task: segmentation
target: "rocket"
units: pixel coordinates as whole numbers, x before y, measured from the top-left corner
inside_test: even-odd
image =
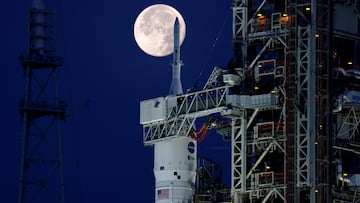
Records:
[[[173,95],[182,94],[183,92],[180,76],[181,72],[181,67],[183,64],[181,60],[180,59],[180,26],[178,18],[175,19],[174,28],[174,39],[173,54],[172,73],[172,80],[170,88],[169,95]]]
[[[176,203],[180,202],[193,203],[194,189],[196,176],[197,158],[197,143],[190,137],[186,135],[180,135],[176,140],[167,140],[155,143],[154,146],[154,169],[153,169],[155,177],[155,203]],[[174,25],[174,47],[172,69],[172,80],[169,95],[172,96],[183,93],[180,77],[180,74],[182,63],[180,59],[180,48],[179,35],[180,31],[179,20],[176,18]]]

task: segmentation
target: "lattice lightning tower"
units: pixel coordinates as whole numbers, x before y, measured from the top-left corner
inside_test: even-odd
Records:
[[[23,131],[19,198],[19,203],[32,202],[64,202],[64,192],[63,171],[61,141],[61,123],[65,118],[65,102],[58,95],[57,69],[62,66],[62,58],[57,56],[55,52],[55,13],[45,8],[45,0],[32,0],[31,7],[29,13],[29,41],[28,54],[20,56],[20,61],[23,67],[26,79],[25,96],[20,100],[19,109],[22,117]]]

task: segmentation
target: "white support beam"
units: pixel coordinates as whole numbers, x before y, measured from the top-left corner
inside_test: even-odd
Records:
[[[247,132],[246,123],[246,114],[245,110],[240,112],[240,117],[232,119],[231,128],[232,126],[232,180],[231,184],[232,190],[231,192],[235,202],[241,203],[245,201],[246,189],[247,191],[246,184],[246,156],[247,158],[246,137]]]
[[[343,109],[344,114],[346,112],[346,113],[343,117],[343,119],[342,120],[339,114],[338,116],[339,120],[338,121],[338,126],[341,126],[337,129],[337,133],[336,137],[342,139],[349,139],[350,141],[354,139],[355,139],[355,137],[356,133],[360,134],[360,108],[356,108],[355,106],[353,107],[352,107],[347,111],[344,111]]]

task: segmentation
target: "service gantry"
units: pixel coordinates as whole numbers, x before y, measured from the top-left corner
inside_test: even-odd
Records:
[[[231,141],[231,195],[227,201],[238,202],[360,202],[359,192],[360,186],[360,96],[359,43],[360,37],[359,16],[360,6],[358,0],[234,0],[232,5],[233,13],[233,31],[234,57],[225,68],[215,67],[203,89],[201,90],[147,100],[141,102],[141,120],[144,144],[148,145],[187,136],[201,142],[206,131],[212,127],[227,140]],[[194,202],[225,202],[225,200],[201,199],[206,194],[197,194],[195,190]],[[197,129],[197,118],[207,117],[205,124]]]

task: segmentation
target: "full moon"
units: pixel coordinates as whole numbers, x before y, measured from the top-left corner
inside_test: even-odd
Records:
[[[183,18],[177,10],[170,6],[163,4],[156,4],[148,7],[143,10],[138,16],[134,24],[134,36],[137,43],[140,48],[146,53],[152,56],[159,57],[167,56],[173,52],[173,35],[174,23],[177,16],[180,26],[180,46],[184,40],[186,31],[186,26]]]

